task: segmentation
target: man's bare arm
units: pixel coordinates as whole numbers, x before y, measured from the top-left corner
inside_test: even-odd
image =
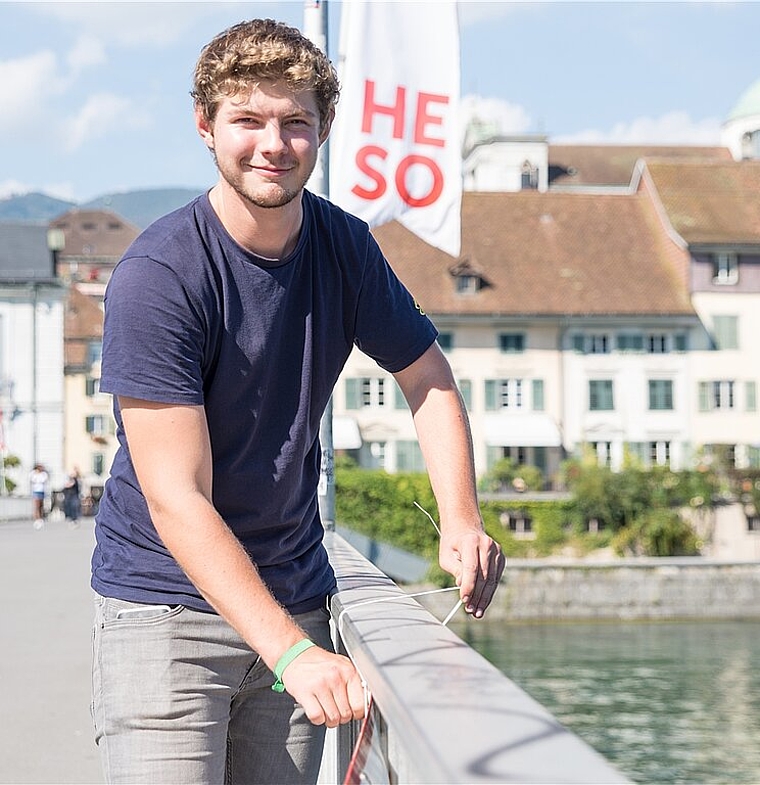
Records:
[[[213,506],[211,450],[204,408],[197,406],[167,405],[121,397],[119,401],[131,457],[154,524],[162,541],[204,598],[273,669],[283,652],[306,636],[286,610],[272,596],[245,550]],[[286,670],[283,679],[289,692],[302,704],[312,722],[333,726],[361,716],[363,712],[363,693],[358,675],[349,660],[314,646],[301,654]]]
[[[395,376],[411,408],[419,440],[440,514],[441,540],[439,556],[441,567],[455,576],[466,611],[480,618],[490,603],[503,572],[505,561],[499,545],[485,533],[478,507],[472,445],[467,414],[449,365],[435,342],[420,358]]]

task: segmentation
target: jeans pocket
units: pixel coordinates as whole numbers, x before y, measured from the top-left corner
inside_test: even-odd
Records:
[[[101,609],[101,618],[103,628],[126,625],[152,625],[175,617],[184,610],[184,605],[178,605],[139,603],[111,598],[104,598]]]

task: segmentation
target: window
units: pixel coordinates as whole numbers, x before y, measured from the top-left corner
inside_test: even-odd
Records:
[[[445,352],[450,351],[453,347],[453,333],[449,332],[440,332],[437,338],[437,342],[441,349]]]
[[[346,409],[358,409],[370,407],[381,407],[386,405],[385,398],[384,378],[364,377],[362,378],[352,378],[346,379]]]
[[[734,393],[734,381],[728,380],[720,381],[699,382],[699,410],[704,411],[733,409],[735,404]]]
[[[650,353],[667,353],[667,337],[663,334],[651,334],[647,336],[647,351]]]
[[[482,280],[480,276],[473,274],[467,274],[463,273],[456,276],[456,291],[460,294],[473,294],[478,292],[482,286]]]
[[[739,349],[738,336],[738,316],[717,315],[713,317],[713,341],[716,349],[722,350],[735,349]]]
[[[713,283],[720,285],[731,285],[738,283],[738,257],[736,253],[726,252],[712,254],[713,272]]]
[[[613,402],[613,384],[612,380],[589,380],[589,409],[592,411],[608,411],[614,409]]]
[[[369,447],[371,467],[376,468],[385,469],[386,465],[386,442],[375,441],[377,442],[370,442]]]
[[[538,186],[538,168],[532,165],[530,161],[526,160],[522,165],[521,172],[521,190],[535,190]]]
[[[598,441],[594,442],[591,442],[590,445],[596,455],[598,465],[609,467],[611,466],[612,449],[612,443],[608,441]]]
[[[672,380],[649,380],[648,384],[649,390],[649,410],[673,410],[673,384]]]
[[[519,353],[524,351],[525,347],[525,337],[523,333],[501,333],[499,336],[499,344],[501,352],[510,353]]]
[[[105,457],[103,453],[97,452],[92,454],[91,459],[91,464],[93,473],[98,476],[102,476],[105,470]]]
[[[532,532],[532,519],[527,511],[523,510],[509,510],[502,513],[499,518],[500,522],[504,528],[509,530],[514,533],[521,534]]]
[[[512,409],[518,409],[523,407],[523,379],[502,379],[500,380],[486,380],[486,410],[496,410],[505,408]]]
[[[472,410],[472,382],[468,379],[460,379],[457,383],[461,395],[467,410]]]
[[[532,408],[536,411],[544,411],[544,383],[543,379],[532,379]]]
[[[674,337],[674,351],[679,352],[683,352],[687,351],[688,345],[688,339],[686,333],[677,333]]]
[[[572,336],[572,345],[575,352],[581,353],[604,354],[609,353],[611,348],[609,335],[601,333],[584,335],[579,333]]]
[[[87,364],[91,366],[100,362],[102,355],[102,341],[89,341],[87,348]]]
[[[619,334],[617,337],[617,350],[623,352],[628,351],[632,352],[637,351],[643,351],[644,343],[643,335],[639,334]]]
[[[104,415],[91,415],[86,417],[86,432],[94,436],[102,436],[108,434],[110,431],[110,418]]]
[[[88,377],[85,380],[86,391],[85,392],[87,397],[91,397],[95,396],[99,394],[100,380],[96,378]]]
[[[409,440],[400,440],[396,442],[396,465],[397,471],[406,472],[425,472],[425,464],[420,447],[417,441]]]
[[[655,465],[670,466],[670,441],[651,441],[649,444],[649,454],[650,464]]]
[[[604,354],[609,353],[610,349],[608,336],[605,334],[593,334],[588,337],[588,352],[594,354]]]

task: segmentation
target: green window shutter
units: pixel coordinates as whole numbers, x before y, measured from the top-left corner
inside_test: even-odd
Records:
[[[417,441],[403,440],[396,441],[396,462],[397,470],[403,472],[425,472],[425,465],[421,450]]]
[[[497,410],[499,407],[497,403],[496,389],[497,383],[495,379],[486,379],[486,411],[492,412]]]
[[[745,384],[745,405],[746,411],[756,411],[757,407],[756,392],[756,381],[747,381]]]
[[[467,410],[472,410],[472,382],[468,379],[460,379],[458,382],[458,387]]]
[[[717,315],[713,317],[713,338],[717,349],[726,350],[739,348],[738,341],[738,317],[734,316]]]
[[[496,380],[486,380],[485,385],[485,392],[486,410],[492,411],[498,409],[497,402],[496,387],[497,383]]]
[[[544,411],[544,379],[532,379],[532,408],[536,411]]]
[[[361,380],[357,378],[347,378],[345,382],[346,404],[346,409],[352,410],[361,409]]]
[[[572,337],[572,345],[574,351],[580,353],[584,353],[585,347],[585,342],[583,334],[574,334]]]
[[[709,395],[710,387],[709,382],[699,382],[698,391],[698,407],[700,412],[705,412],[710,410],[710,400]]]
[[[409,409],[408,403],[401,389],[397,383],[394,384],[395,389],[394,398],[394,407],[397,409]]]

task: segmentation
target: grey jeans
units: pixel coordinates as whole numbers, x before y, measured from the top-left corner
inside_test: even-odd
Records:
[[[274,785],[316,783],[324,740],[324,727],[311,725],[300,706],[286,693],[277,694],[270,689],[274,679],[272,672],[225,621],[215,614],[198,612],[181,606],[149,606],[97,596],[93,641],[93,694],[92,709],[96,737],[107,783],[152,783],[156,785]],[[294,617],[312,640],[332,651],[327,608]]]

